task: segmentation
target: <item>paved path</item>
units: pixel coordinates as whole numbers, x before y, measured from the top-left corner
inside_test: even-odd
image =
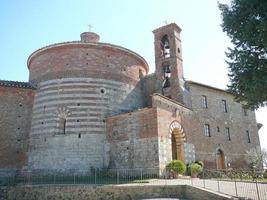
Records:
[[[148,185],[190,185],[204,188],[230,195],[234,196],[250,198],[250,199],[261,200],[267,200],[267,184],[265,183],[258,183],[246,182],[236,181],[238,182],[231,181],[227,181],[207,179],[153,179],[149,181]]]

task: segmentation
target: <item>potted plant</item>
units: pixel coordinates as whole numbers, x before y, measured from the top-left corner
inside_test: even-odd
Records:
[[[168,173],[170,178],[175,178],[178,176],[176,175],[181,175],[186,171],[186,167],[184,163],[180,160],[173,160],[166,165],[166,170]]]
[[[191,173],[191,177],[193,178],[197,178],[198,174],[202,172],[203,171],[203,167],[197,163],[192,163],[190,166]]]

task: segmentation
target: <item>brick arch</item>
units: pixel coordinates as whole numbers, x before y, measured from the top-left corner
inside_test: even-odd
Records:
[[[169,138],[171,146],[172,152],[172,160],[178,160],[185,161],[184,142],[185,144],[186,139],[184,131],[181,125],[178,121],[173,121],[170,126],[169,129]]]
[[[179,122],[175,120],[175,121],[172,122],[169,127],[169,138],[171,139],[172,134],[175,129],[179,131],[185,143],[186,141],[186,136],[184,130],[182,126]]]

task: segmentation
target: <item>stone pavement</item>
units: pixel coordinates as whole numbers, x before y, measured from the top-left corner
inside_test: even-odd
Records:
[[[214,191],[233,196],[238,197],[243,197],[255,200],[267,200],[267,183],[262,183],[235,181],[227,181],[211,179],[151,179],[148,184],[147,182],[145,185],[189,185],[197,187],[204,188]]]

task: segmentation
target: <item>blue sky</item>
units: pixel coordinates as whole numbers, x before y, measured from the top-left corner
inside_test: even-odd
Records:
[[[1,57],[0,68],[0,79],[24,81],[28,80],[27,58],[34,51],[44,46],[55,43],[67,41],[79,40],[81,32],[88,31],[89,23],[93,26],[92,31],[100,34],[100,41],[123,46],[132,50],[143,56],[149,64],[150,68],[150,73],[154,72],[154,44],[152,30],[165,24],[166,20],[168,23],[175,22],[183,29],[181,34],[183,53],[185,79],[192,80],[225,89],[228,82],[227,73],[227,66],[224,61],[225,57],[224,53],[230,44],[229,39],[220,27],[221,21],[220,11],[215,0],[196,1],[190,0],[185,1],[177,0],[66,0],[11,0],[9,1],[1,1],[0,6],[0,23],[1,27],[0,38],[0,53]],[[262,147],[267,148],[267,108],[257,111],[258,122],[265,124],[260,133]],[[229,0],[219,0],[228,4]]]

